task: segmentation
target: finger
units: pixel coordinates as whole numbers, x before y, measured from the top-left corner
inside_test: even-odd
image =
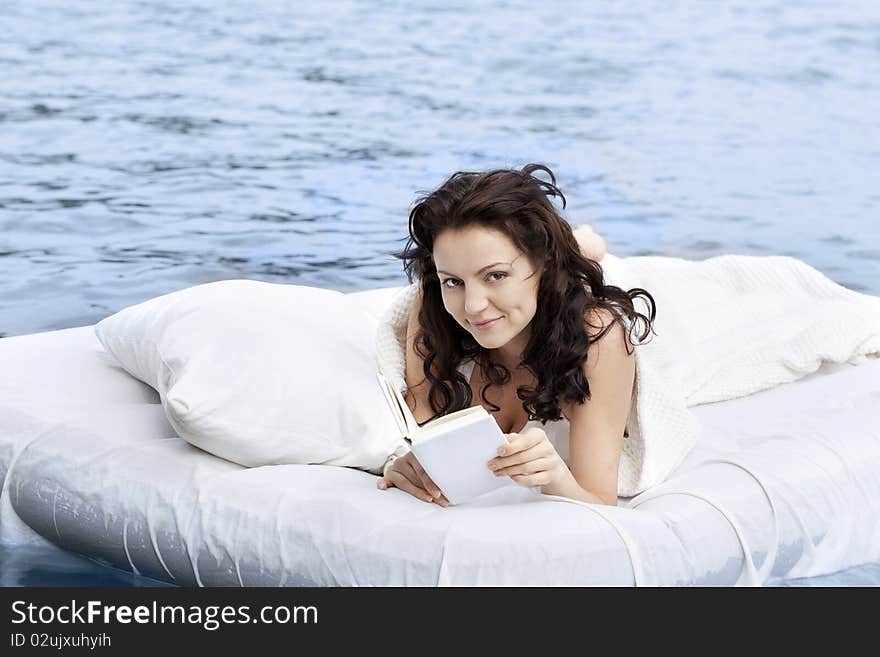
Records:
[[[395,486],[392,476],[395,473],[402,474],[406,477],[405,470],[409,469],[406,466],[406,458],[399,458],[394,460],[385,472],[383,476],[378,479],[377,486],[381,489],[385,489]]]
[[[497,453],[500,456],[506,456],[529,448],[545,440],[546,436],[545,432],[541,429],[537,427],[533,427],[521,434],[509,434],[512,438],[507,445],[503,445],[498,448]]]
[[[542,458],[547,458],[552,455],[547,453],[542,443],[505,457],[495,457],[488,462],[488,466],[494,471],[516,465]]]
[[[442,498],[446,499],[445,498],[441,489],[433,481],[427,473],[423,470],[422,482],[426,490],[433,496],[436,501]]]
[[[438,486],[436,485],[417,460],[413,460],[412,465],[416,473],[423,488],[431,494],[436,499],[442,496],[442,492]]]
[[[404,457],[396,460],[392,464],[391,468],[403,473],[408,477],[411,478],[416,475],[416,471],[414,467],[415,459],[411,452]]]
[[[539,444],[517,452],[513,453],[508,456],[497,456],[489,461],[490,466],[494,466],[494,469],[522,463],[539,458],[548,456],[543,448],[543,446]]]
[[[545,472],[538,473],[527,475],[512,475],[511,479],[518,483],[526,486],[545,485],[549,483],[550,479],[549,475]]]
[[[494,474],[497,476],[508,476],[528,474],[534,474],[547,471],[552,469],[553,460],[549,458],[540,458],[526,462],[495,470]]]
[[[401,489],[425,501],[432,501],[444,507],[448,506],[449,502],[447,498],[441,493],[438,497],[430,496],[426,496],[427,490],[423,490],[409,479],[406,480],[413,486],[412,490]],[[396,487],[391,477],[395,470],[392,464],[387,477],[379,477],[377,485],[380,489],[384,490],[390,487]],[[406,469],[413,474],[411,476],[416,476],[416,469],[410,467]],[[398,471],[397,474],[407,478]],[[400,464],[405,465],[405,462]]]
[[[418,460],[414,456],[406,460],[403,466],[406,466],[405,475],[413,485],[423,490],[433,497],[438,497],[432,493],[435,490],[439,492],[439,488],[436,487],[427,475]]]
[[[414,483],[398,471],[389,471],[389,478],[397,488],[417,498],[427,502],[433,502],[433,497],[427,491]]]

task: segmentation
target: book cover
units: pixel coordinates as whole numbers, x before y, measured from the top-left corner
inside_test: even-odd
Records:
[[[426,472],[442,491],[451,504],[460,504],[490,491],[504,486],[517,484],[507,476],[496,477],[486,463],[497,455],[497,448],[507,442],[503,433],[494,418],[481,406],[470,407],[436,419],[420,428],[401,394],[380,372],[377,376],[390,410],[395,417],[402,436],[409,440],[412,451]]]

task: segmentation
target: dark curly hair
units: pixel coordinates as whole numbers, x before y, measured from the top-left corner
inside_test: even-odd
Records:
[[[536,377],[536,388],[517,387],[517,395],[530,420],[552,421],[561,419],[561,403],[582,403],[590,397],[590,386],[582,370],[591,342],[604,336],[625,315],[630,322],[630,340],[638,322],[645,324],[638,338],[643,341],[653,329],[656,310],[654,299],[646,290],[637,287],[626,292],[615,286],[605,284],[601,265],[583,256],[571,227],[552,204],[549,197],[558,197],[565,208],[565,200],[549,167],[530,163],[520,170],[502,169],[485,172],[456,172],[434,191],[420,197],[409,214],[409,238],[404,249],[393,255],[403,261],[409,283],[416,277],[420,281],[422,304],[414,346],[423,363],[424,375],[430,383],[429,400],[434,415],[429,420],[473,405],[470,384],[457,369],[463,359],[472,358],[481,366],[489,381],[480,393],[483,402],[501,410],[485,398],[489,386],[509,383],[511,372],[501,363],[493,362],[489,350],[481,346],[446,310],[432,253],[436,237],[445,229],[459,229],[475,225],[500,231],[528,256],[535,267],[544,266],[538,289],[538,301],[522,363]],[[600,308],[610,310],[614,320],[592,339],[585,327],[599,329],[588,322],[592,310]],[[650,304],[650,318],[635,310],[633,300],[643,295]],[[534,171],[546,171],[551,183],[533,176]]]

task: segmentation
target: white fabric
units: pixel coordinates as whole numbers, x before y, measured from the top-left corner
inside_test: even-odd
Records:
[[[375,411],[386,403],[376,382],[373,349],[375,321],[343,293],[324,289],[235,279],[192,287],[121,310],[96,325],[96,336],[129,373],[158,391],[169,421],[181,437],[197,447],[238,464],[251,466],[292,463],[350,466],[380,473],[386,457],[400,441],[391,415]]]
[[[92,327],[85,327],[0,339],[0,472],[13,469],[18,457],[32,442],[41,440],[54,432],[62,434],[77,428],[89,429],[98,422],[104,431],[134,437],[177,436],[168,423],[155,391],[126,373],[112,356],[105,351],[93,334]],[[6,476],[0,494],[0,541],[6,544],[41,544],[46,540],[20,520],[11,508]]]
[[[393,489],[377,491],[374,476],[359,470],[318,465],[292,465],[245,468],[215,457],[181,440],[166,420],[157,393],[121,370],[87,327],[0,340],[0,446],[13,445],[15,454],[0,501],[0,540],[17,540],[10,518],[65,547],[142,574],[185,585],[572,585],[740,585],[819,575],[880,559],[880,524],[867,521],[880,515],[880,361],[822,366],[815,374],[748,397],[693,407],[700,429],[696,447],[665,483],[614,508],[531,494],[527,489],[508,488],[468,506],[440,508]],[[393,292],[378,289],[361,297],[381,309]]]
[[[699,429],[688,407],[743,396],[795,380],[817,369],[823,361],[861,363],[867,356],[880,357],[880,299],[846,289],[800,260],[787,257],[722,256],[699,262],[663,257],[618,258],[608,253],[602,261],[606,282],[628,290],[637,286],[649,290],[657,304],[655,335],[636,347],[636,389],[621,456],[618,481],[618,495],[630,497],[664,481],[693,448]],[[418,282],[401,290],[381,320],[376,333],[376,349],[381,371],[403,391],[405,387],[405,334],[409,309],[417,289]],[[647,315],[647,304],[639,297],[636,308]]]

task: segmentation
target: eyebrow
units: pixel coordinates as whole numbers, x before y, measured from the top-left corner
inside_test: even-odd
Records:
[[[511,265],[512,262],[497,262],[490,264],[483,267],[475,273],[478,275],[486,270],[498,265]],[[454,275],[442,270],[436,270],[440,273],[445,274],[450,276],[454,276]]]

